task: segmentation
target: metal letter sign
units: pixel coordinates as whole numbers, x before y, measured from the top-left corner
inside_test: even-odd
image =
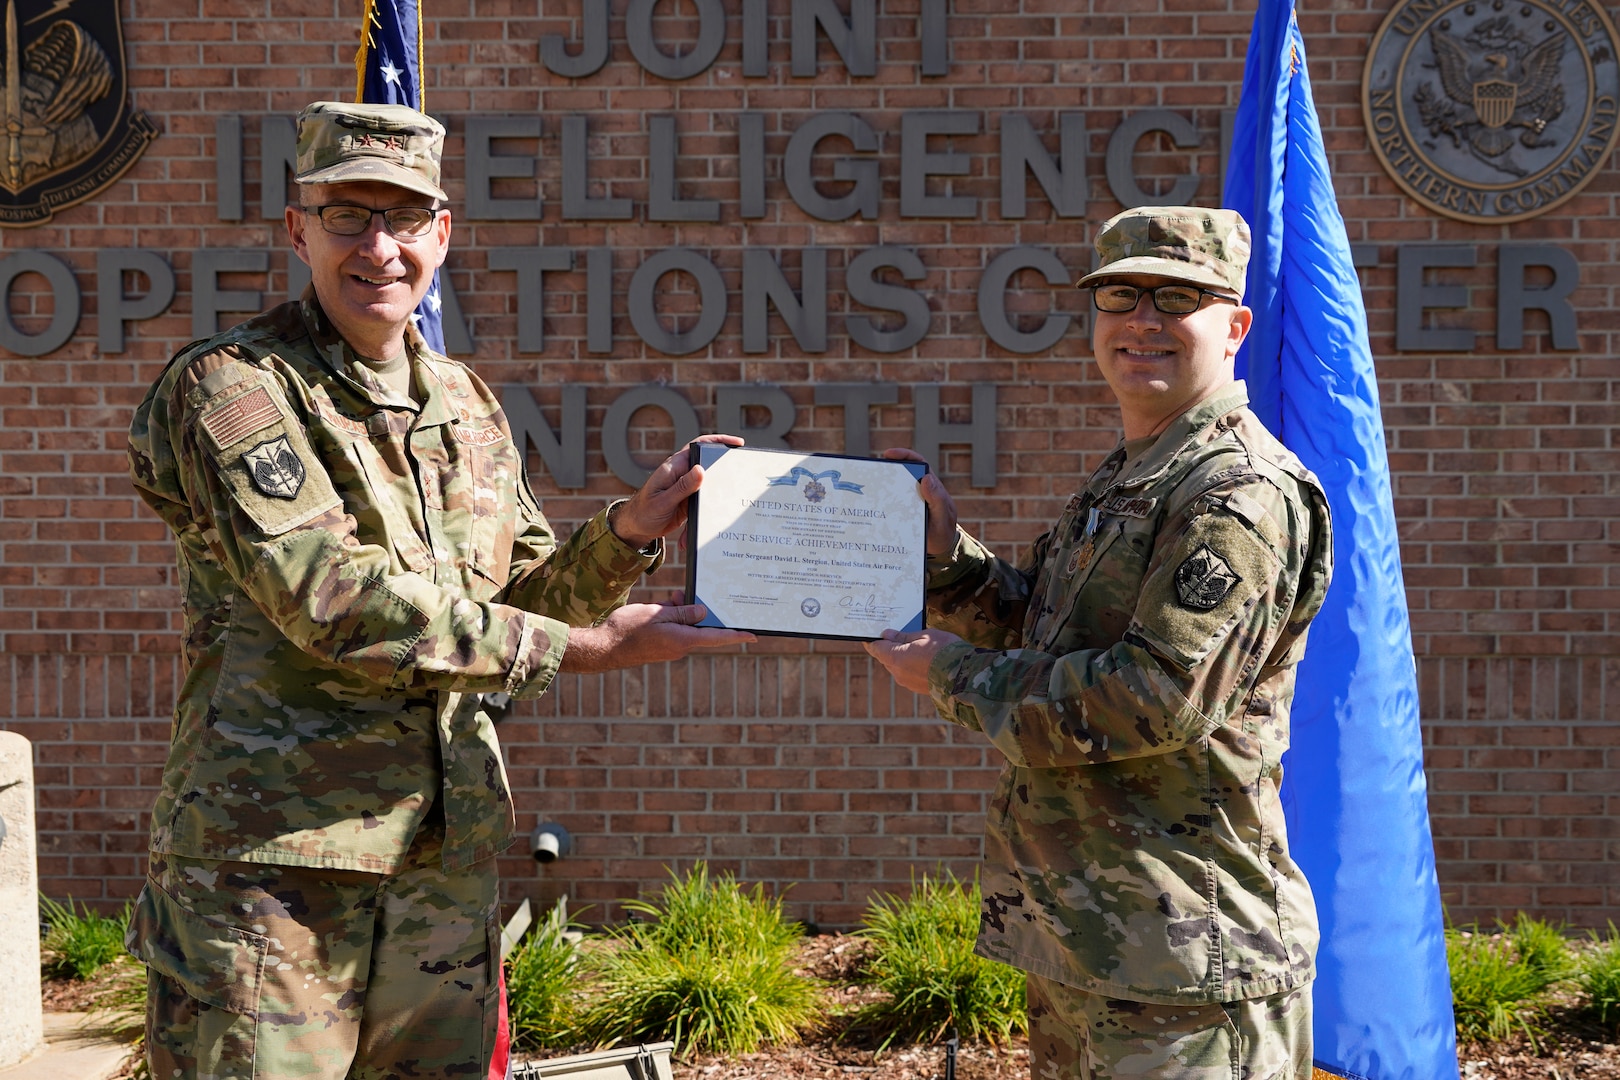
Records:
[[[34,226],[48,221],[56,211],[92,197],[113,182],[136,161],[158,132],[148,117],[130,106],[118,0],[21,0],[6,0],[3,86],[0,93],[0,226]]]
[[[1616,29],[1602,5],[1533,0],[1398,0],[1373,39],[1364,71],[1363,106],[1370,141],[1385,170],[1413,198],[1435,212],[1464,221],[1500,224],[1533,218],[1567,201],[1599,172],[1615,147],[1620,113],[1620,67]]]

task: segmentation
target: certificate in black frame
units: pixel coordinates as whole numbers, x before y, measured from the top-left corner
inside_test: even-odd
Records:
[[[698,625],[741,629],[764,635],[818,639],[863,641],[880,639],[884,629],[921,630],[925,624],[924,610],[927,509],[914,485],[929,471],[925,463],[852,455],[695,443],[690,448],[692,463],[705,468],[705,485],[689,501],[686,531],[686,596],[689,603],[702,603],[708,611]],[[705,552],[700,538],[716,532],[714,521],[704,518],[704,494],[711,471],[726,454],[771,455],[757,462],[758,475],[777,498],[752,504],[772,521],[755,533],[732,533],[746,548],[763,545],[782,554],[748,551]],[[717,557],[736,558],[739,572],[762,586],[757,593],[719,594],[715,583],[727,579],[710,571]],[[881,505],[869,505],[878,493],[865,490],[888,469],[905,470],[904,496],[888,481],[889,499]],[[915,551],[859,531],[847,537],[839,532],[879,524],[915,542]],[[896,510],[917,515],[888,526],[888,515]],[[847,571],[852,581],[839,583],[834,575]],[[772,462],[784,457],[795,459],[794,464]],[[788,595],[797,586],[803,593]],[[763,563],[775,573],[760,570]]]

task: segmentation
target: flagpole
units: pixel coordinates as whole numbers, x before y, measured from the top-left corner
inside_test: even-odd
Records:
[[[356,77],[356,103],[399,104],[425,112],[425,62],[424,23],[420,0],[364,0],[359,46],[355,55]],[[436,270],[426,295],[411,320],[430,348],[442,354],[446,351],[442,315],[441,271]]]
[[[371,29],[376,20],[374,0],[365,0],[362,14],[360,42],[354,60],[356,73],[355,104],[365,103],[365,83],[371,50]]]

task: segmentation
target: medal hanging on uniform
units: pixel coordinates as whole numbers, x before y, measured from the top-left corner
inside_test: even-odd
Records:
[[[1098,528],[1100,521],[1100,513],[1098,507],[1094,505],[1089,508],[1080,544],[1072,554],[1064,572],[1065,577],[1071,577],[1090,562],[1095,550]]]

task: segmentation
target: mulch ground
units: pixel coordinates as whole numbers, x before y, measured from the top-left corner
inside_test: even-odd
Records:
[[[674,1060],[675,1080],[942,1080],[947,1074],[947,1049],[943,1044],[899,1047],[880,1051],[873,1037],[850,1029],[838,1018],[871,998],[873,992],[856,979],[866,960],[867,942],[848,935],[822,935],[806,939],[798,956],[799,970],[832,986],[827,1027],[798,1045],[767,1047],[756,1053],[730,1057],[700,1054]],[[1458,1054],[1463,1080],[1620,1080],[1620,1033],[1602,1031],[1572,1008],[1554,1007],[1533,1044],[1523,1033],[1500,1043],[1464,1046]],[[963,1044],[956,1051],[954,1074],[960,1080],[1028,1080],[1029,1061],[1026,1041],[1017,1037],[997,1046]],[[45,1010],[56,1012],[90,1012],[105,989],[103,980],[42,979]]]
[[[819,1080],[823,1078],[850,1078],[854,1080],[939,1080],[947,1075],[949,1049],[944,1045],[892,1047],[881,1051],[874,1036],[849,1029],[839,1018],[878,996],[858,978],[868,959],[870,944],[864,939],[848,935],[820,935],[804,939],[797,958],[799,971],[828,984],[831,1002],[827,1027],[814,1038],[796,1046],[768,1047],[757,1053],[729,1059],[705,1054],[674,1062],[675,1080]],[[954,1075],[960,1080],[1028,1080],[1029,1058],[1026,1040],[1017,1037],[999,1046],[964,1044],[955,1049]]]
[[[1462,1080],[1620,1080],[1620,1035],[1612,1030],[1605,1032],[1573,1008],[1554,1006],[1541,1026],[1547,1030],[1533,1041],[1522,1032],[1499,1043],[1464,1045],[1459,1052]]]
[[[806,938],[799,947],[796,970],[829,986],[827,1017],[823,1028],[797,1045],[767,1046],[757,1052],[743,1055],[696,1054],[671,1061],[676,1080],[944,1080],[949,1050],[944,1044],[880,1048],[877,1036],[849,1028],[846,1016],[879,995],[858,979],[869,955],[869,942],[856,936],[827,934]],[[957,1080],[1029,1080],[1029,1060],[1026,1040],[1016,1037],[1000,1045],[962,1044],[955,1050],[954,1073]],[[519,1061],[556,1056],[551,1054],[519,1055]]]

